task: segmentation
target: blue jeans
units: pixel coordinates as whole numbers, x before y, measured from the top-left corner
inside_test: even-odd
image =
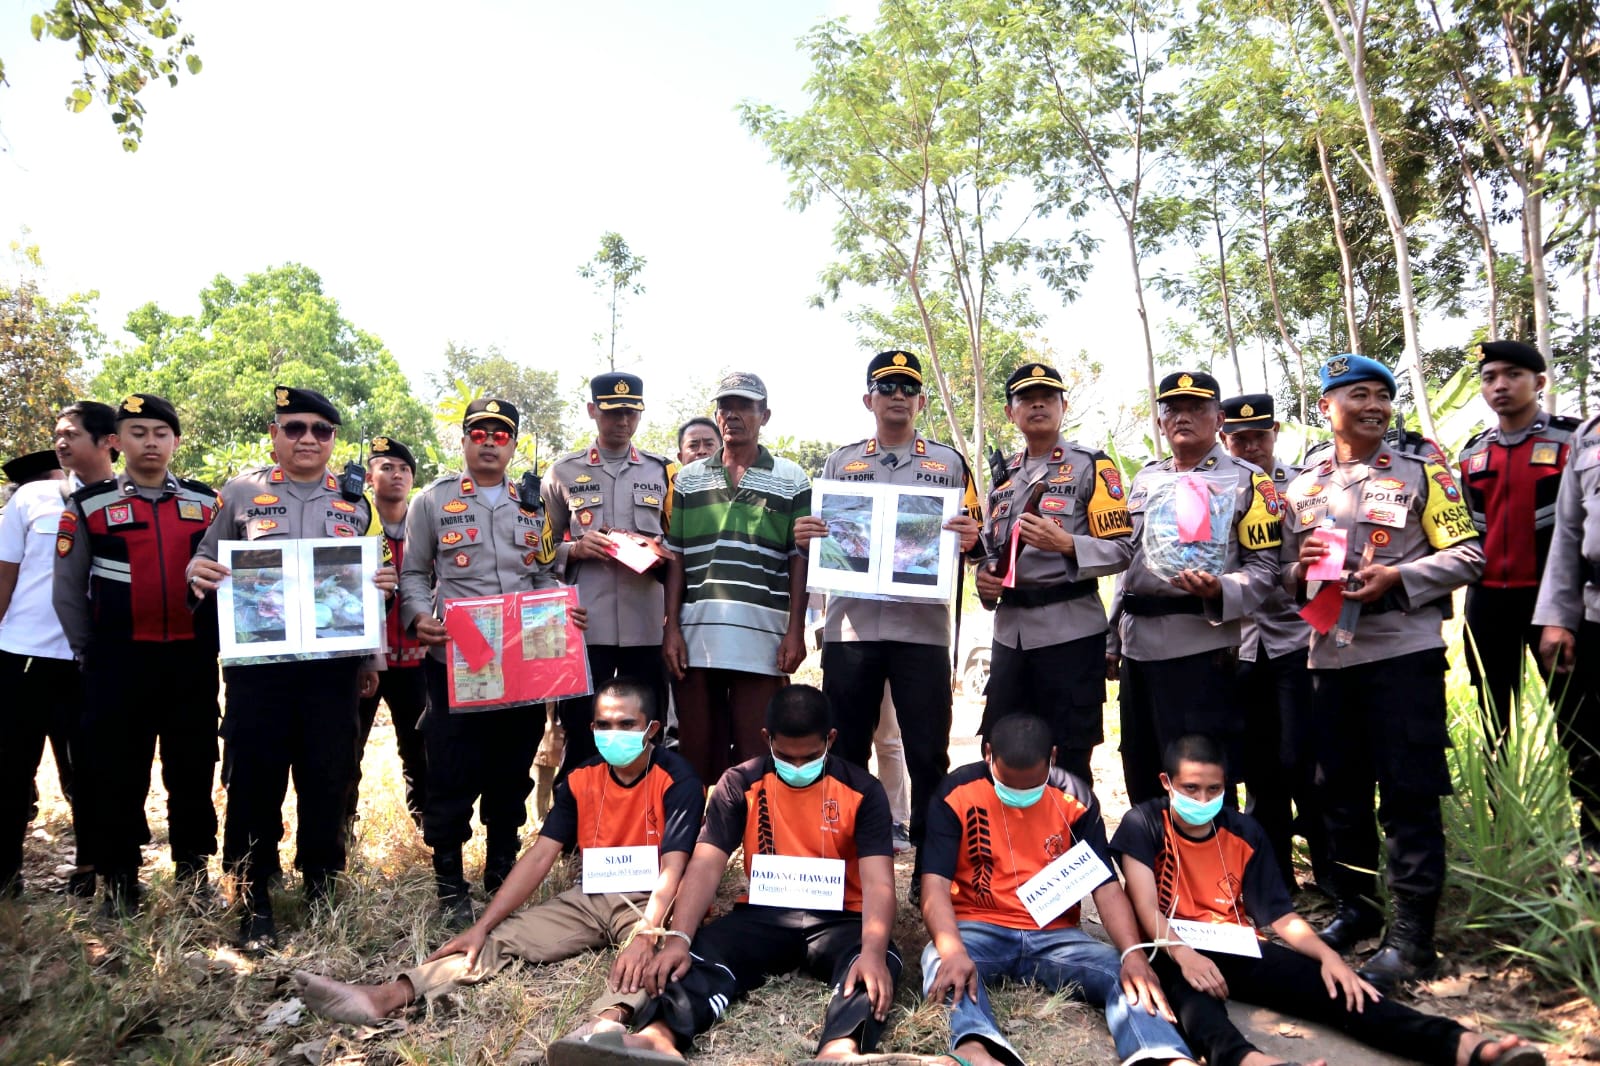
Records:
[[[1120,985],[1120,961],[1115,950],[1075,927],[1055,930],[1019,930],[982,922],[964,921],[958,924],[963,945],[982,979],[976,1004],[962,995],[951,1008],[951,1049],[974,1037],[984,1040],[995,1056],[1023,1066],[1023,1061],[998,1029],[984,985],[1000,979],[1035,982],[1053,993],[1074,985],[1080,998],[1103,1009],[1120,1058],[1126,1064],[1142,1060],[1193,1059],[1192,1054],[1174,1025],[1128,1002]],[[924,996],[932,986],[942,961],[931,941],[921,955]]]

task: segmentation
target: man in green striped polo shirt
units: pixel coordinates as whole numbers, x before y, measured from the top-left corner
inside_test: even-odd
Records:
[[[794,520],[810,513],[810,479],[796,463],[772,455],[759,441],[760,430],[770,418],[766,388],[757,375],[738,371],[722,379],[714,398],[723,447],[679,471],[672,487],[663,656],[675,681],[681,751],[704,781],[715,781],[727,767],[763,753],[761,733],[767,702],[803,660],[807,562],[794,541]]]

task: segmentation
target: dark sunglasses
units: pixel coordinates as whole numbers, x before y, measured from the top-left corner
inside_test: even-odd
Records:
[[[316,441],[320,443],[325,443],[332,439],[335,433],[335,427],[325,422],[308,423],[301,421],[279,422],[280,432],[291,441],[298,440],[309,430]]]
[[[922,386],[916,383],[896,381],[876,381],[871,386],[872,390],[883,396],[893,396],[897,391],[908,398],[916,398],[922,393]]]
[[[488,431],[480,428],[474,428],[469,431],[467,435],[471,443],[480,445],[490,441],[497,446],[504,446],[510,443],[512,436],[510,432],[503,430]]]

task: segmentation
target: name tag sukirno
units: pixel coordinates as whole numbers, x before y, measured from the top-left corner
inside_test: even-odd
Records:
[[[582,848],[582,889],[585,894],[652,892],[655,888],[659,872],[657,847],[648,845],[634,847]]]
[[[1038,926],[1043,928],[1111,877],[1111,872],[1087,842],[1080,842],[1023,884],[1018,891],[1018,896]]]
[[[751,862],[749,884],[749,900],[751,904],[776,907],[825,910],[844,910],[845,860],[775,855],[755,855]]]
[[[1255,958],[1261,958],[1259,939],[1253,927],[1229,923],[1214,923],[1183,920],[1169,920],[1169,931],[1181,938],[1184,943],[1197,950],[1208,951]]]

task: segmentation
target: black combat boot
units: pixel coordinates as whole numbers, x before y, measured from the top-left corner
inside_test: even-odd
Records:
[[[139,882],[137,872],[126,870],[100,874],[104,891],[98,917],[110,920],[123,920],[137,915],[142,907],[143,890]]]
[[[265,884],[257,885],[242,881],[239,897],[243,910],[240,929],[239,946],[246,952],[258,954],[275,949],[277,945],[277,937],[269,886]]]
[[[460,932],[469,927],[476,918],[470,898],[460,848],[450,850],[436,849],[433,856],[433,862],[440,915],[449,931]]]
[[[1437,973],[1438,959],[1433,940],[1434,921],[1439,897],[1405,897],[1397,895],[1394,900],[1395,917],[1378,951],[1359,970],[1358,974],[1387,995],[1404,982],[1430,979]]]
[[[489,828],[483,879],[485,894],[492,898],[509,875],[517,860],[521,844],[515,830],[508,833],[497,832],[493,827]]]
[[[1377,935],[1383,930],[1383,917],[1380,911],[1360,895],[1340,899],[1337,912],[1332,921],[1317,934],[1323,942],[1342,955],[1347,953],[1361,941]]]
[[[207,911],[220,905],[220,897],[210,883],[206,860],[202,857],[174,857],[174,886],[191,910]]]
[[[303,872],[303,896],[308,909],[331,908],[334,887],[336,883],[337,873],[333,871],[317,869],[309,869]]]

